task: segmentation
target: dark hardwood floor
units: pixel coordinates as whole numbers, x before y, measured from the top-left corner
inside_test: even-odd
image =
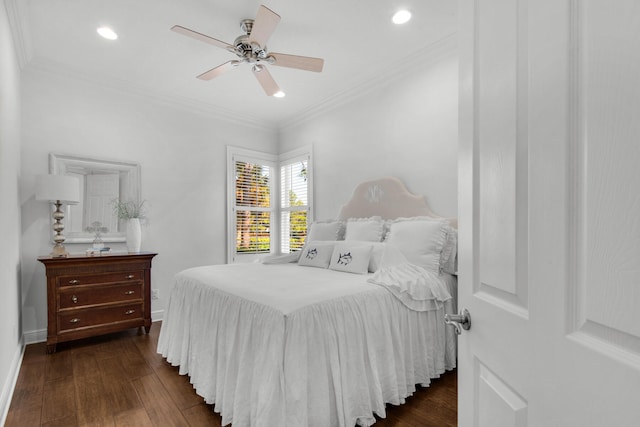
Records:
[[[5,426],[50,426],[221,426],[221,417],[194,392],[187,376],[178,376],[178,369],[171,366],[155,351],[161,323],[153,323],[149,336],[138,329],[74,342],[59,344],[56,354],[47,355],[45,343],[27,345]],[[387,419],[378,419],[375,427],[444,427],[457,425],[457,374],[454,370],[433,381],[430,388],[421,388],[400,407],[388,406]]]

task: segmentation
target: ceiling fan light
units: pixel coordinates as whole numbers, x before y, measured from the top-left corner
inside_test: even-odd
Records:
[[[97,33],[104,38],[110,40],[116,40],[119,36],[109,27],[104,26],[102,27],[97,28]]]
[[[257,73],[263,71],[263,66],[259,64],[255,64],[254,66],[253,64],[253,71]]]
[[[277,98],[281,98],[285,97],[286,94],[282,91],[275,92],[273,96]]]
[[[394,14],[392,18],[392,22],[396,24],[403,24],[407,22],[411,19],[411,13],[407,10],[400,10]]]

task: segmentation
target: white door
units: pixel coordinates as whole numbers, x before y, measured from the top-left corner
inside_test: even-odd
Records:
[[[460,85],[459,308],[469,308],[472,326],[459,337],[459,426],[577,426],[640,426],[640,0],[460,0]]]

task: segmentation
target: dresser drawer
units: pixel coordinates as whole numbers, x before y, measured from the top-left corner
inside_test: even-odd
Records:
[[[70,286],[62,288],[59,293],[59,309],[66,309],[108,303],[132,301],[143,299],[143,283],[139,281],[132,282],[130,283],[113,284],[101,285]]]
[[[89,309],[70,310],[66,312],[60,312],[58,318],[60,332],[115,322],[120,322],[139,319],[143,319],[143,304],[135,304],[123,305]]]
[[[99,274],[84,274],[60,276],[58,278],[58,284],[61,288],[67,286],[72,286],[94,284],[114,283],[134,281],[136,280],[140,281],[144,279],[143,271],[123,271],[121,272],[114,272]]]

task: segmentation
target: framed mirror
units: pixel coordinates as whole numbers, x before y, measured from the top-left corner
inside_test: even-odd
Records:
[[[63,174],[77,177],[80,182],[80,190],[81,200],[78,205],[65,205],[64,234],[66,238],[65,243],[92,243],[96,235],[86,229],[91,226],[95,227],[97,222],[107,230],[100,235],[103,242],[126,242],[125,223],[119,220],[113,208],[113,199],[132,200],[139,204],[141,199],[140,168],[139,163],[107,160],[72,156],[60,154],[49,153],[49,173],[54,174]]]

